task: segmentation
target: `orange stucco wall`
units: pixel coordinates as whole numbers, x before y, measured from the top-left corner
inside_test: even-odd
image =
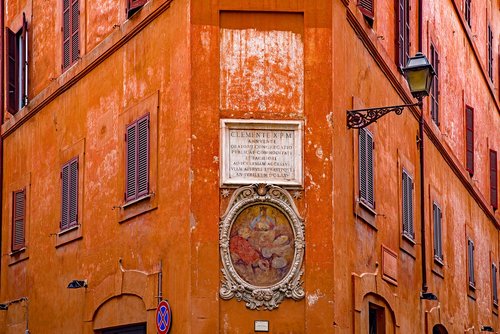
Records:
[[[375,141],[375,210],[367,210],[358,200],[358,131],[346,128],[346,109],[414,103],[405,80],[395,65],[395,13],[393,0],[375,0],[375,19],[371,28],[353,1],[296,0],[284,1],[213,1],[151,0],[128,20],[125,1],[81,2],[81,60],[61,74],[60,2],[5,1],[5,24],[13,30],[19,29],[23,11],[27,13],[30,35],[29,104],[13,116],[5,112],[2,128],[3,156],[0,304],[26,297],[28,301],[13,302],[7,311],[0,311],[0,333],[16,333],[23,330],[28,317],[31,333],[99,333],[100,329],[146,322],[148,333],[156,333],[154,317],[161,269],[162,296],[170,301],[174,316],[172,333],[253,333],[254,320],[269,320],[270,333],[367,333],[369,304],[384,308],[386,333],[432,333],[432,327],[440,323],[450,334],[487,324],[499,330],[498,309],[492,303],[491,263],[499,264],[499,213],[490,206],[489,149],[500,151],[499,78],[489,81],[486,70],[486,22],[490,22],[494,31],[494,73],[498,73],[499,4],[495,1],[473,2],[472,28],[466,26],[459,1],[424,2],[422,36],[418,33],[418,1],[411,1],[411,54],[418,52],[418,38],[422,37],[422,52],[429,55],[431,41],[440,54],[440,126],[432,122],[428,98],[422,110],[413,106],[400,115],[390,114],[368,127]],[[219,292],[222,277],[219,244],[219,221],[235,188],[220,186],[220,119],[303,120],[303,186],[289,189],[305,225],[305,258],[302,266],[305,297],[298,301],[286,298],[275,311],[249,310],[242,301],[220,299]],[[126,125],[148,112],[151,118],[150,198],[124,207],[124,134]],[[79,157],[78,228],[60,234],[60,167],[72,158]],[[26,250],[11,255],[12,191],[26,188]],[[415,238],[413,243],[402,236],[401,203],[401,173],[404,168],[413,178]],[[471,176],[465,171],[465,104],[475,108],[475,174]],[[433,260],[432,202],[443,208],[443,266]],[[438,296],[439,302],[422,300],[422,244],[420,206],[425,205],[426,270],[428,291]],[[420,167],[417,140],[420,111],[425,119],[424,190],[420,186]],[[475,240],[475,292],[467,284],[467,237]],[[65,288],[72,279],[87,279],[88,288],[73,290]]]

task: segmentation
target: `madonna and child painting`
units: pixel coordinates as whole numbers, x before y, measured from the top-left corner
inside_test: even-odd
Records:
[[[271,286],[281,281],[290,270],[294,255],[294,234],[288,219],[279,209],[267,204],[256,204],[243,209],[232,225],[230,233],[230,254],[233,265],[239,276],[249,284],[260,287]]]

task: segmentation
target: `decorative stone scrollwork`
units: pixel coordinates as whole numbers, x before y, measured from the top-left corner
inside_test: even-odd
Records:
[[[228,299],[235,298],[239,301],[244,301],[248,309],[256,310],[266,309],[271,310],[277,308],[285,297],[297,300],[304,298],[304,292],[301,279],[305,245],[304,228],[304,221],[300,216],[291,196],[285,189],[272,185],[261,184],[241,187],[234,192],[230,200],[227,210],[221,218],[219,235],[220,253],[223,266],[222,271],[223,278],[221,283],[220,292],[221,299]]]

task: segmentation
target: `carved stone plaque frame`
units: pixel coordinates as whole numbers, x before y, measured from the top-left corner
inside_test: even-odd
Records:
[[[253,310],[265,309],[270,310],[277,308],[285,297],[297,300],[304,298],[304,292],[301,279],[305,245],[304,228],[304,220],[300,216],[291,196],[287,191],[277,186],[260,184],[240,187],[233,194],[226,211],[221,218],[219,229],[220,254],[223,266],[222,271],[223,277],[220,289],[220,297],[227,300],[233,298],[246,303],[246,307]],[[271,248],[261,248],[253,243],[250,236],[253,232],[256,240],[262,240],[270,235]],[[244,273],[250,272],[253,277],[260,278],[270,270],[275,270],[275,274],[272,279],[267,280],[268,275],[256,282],[244,277]],[[261,216],[268,209],[273,213],[274,217],[267,217],[263,220]],[[248,213],[260,210],[260,214],[255,218]],[[247,222],[245,227],[240,227],[242,219]],[[238,231],[232,231],[234,227],[238,227]],[[275,232],[284,229],[283,233]],[[289,255],[285,260],[286,251]],[[260,219],[258,224],[256,218]]]

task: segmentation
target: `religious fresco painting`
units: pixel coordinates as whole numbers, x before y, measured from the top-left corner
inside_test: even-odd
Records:
[[[268,204],[256,204],[243,209],[234,222],[230,232],[229,250],[232,263],[238,275],[244,280],[250,284],[261,287],[273,285],[282,280],[290,270],[294,255],[294,233],[288,220],[280,210]]]

